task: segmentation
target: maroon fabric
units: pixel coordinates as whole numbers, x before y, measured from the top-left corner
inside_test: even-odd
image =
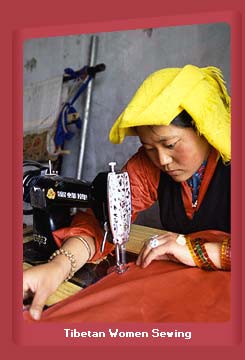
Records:
[[[121,275],[113,272],[95,284],[89,287],[44,311],[41,322],[148,322],[213,322],[228,321],[230,312],[230,272],[218,271],[210,272],[195,268],[191,268],[184,265],[166,261],[154,261],[145,269],[138,267],[133,263],[129,263],[129,270]],[[26,311],[23,316],[28,322],[33,321]]]
[[[154,261],[147,268],[143,269],[131,263],[127,272],[122,275],[112,273],[93,285],[44,311],[41,322],[120,322],[210,322],[229,321],[230,311],[230,273],[222,271],[210,272],[167,261]],[[159,181],[159,172],[145,155],[142,149],[126,164],[125,168],[130,174],[133,208],[133,221],[138,212],[152,205],[157,199],[157,189]],[[99,246],[103,235],[92,214],[85,215],[81,213],[75,218],[71,227],[58,230],[54,234],[57,244],[61,245],[65,237],[77,234],[84,234],[93,235],[96,240],[96,254],[92,260],[99,259]],[[199,234],[201,238],[206,238],[210,241],[221,240],[229,234],[213,231],[204,231]],[[28,322],[35,321],[30,318],[29,313],[25,311],[24,317]],[[111,251],[111,246],[103,255]]]

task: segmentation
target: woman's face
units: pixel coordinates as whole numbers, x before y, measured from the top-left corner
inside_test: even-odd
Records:
[[[207,159],[210,149],[210,145],[204,137],[198,136],[193,128],[184,128],[173,125],[167,126],[139,126],[136,130],[142,144],[148,156],[157,167],[168,174],[177,182],[185,181],[195,173],[205,159]]]

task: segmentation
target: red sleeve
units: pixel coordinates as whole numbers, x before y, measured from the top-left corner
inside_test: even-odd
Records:
[[[60,247],[66,238],[78,235],[82,236],[83,235],[87,235],[93,237],[95,241],[95,253],[93,257],[89,262],[95,262],[102,259],[114,249],[114,245],[106,242],[103,254],[100,253],[100,245],[102,241],[104,234],[101,228],[97,219],[90,208],[86,212],[78,211],[74,217],[70,226],[63,228],[57,230],[53,232],[53,234],[56,244]]]
[[[228,233],[218,230],[204,230],[202,231],[201,231],[193,233],[187,235],[190,239],[194,239],[199,238],[208,242],[221,242],[224,240],[228,238],[230,238],[230,233]]]
[[[123,169],[129,173],[131,187],[132,203],[132,221],[134,221],[138,212],[150,207],[157,199],[157,189],[159,181],[160,172],[151,162],[146,156],[144,151],[141,147],[138,152],[127,162]],[[114,249],[114,245],[106,242],[105,248],[103,254],[100,253],[100,245],[102,241],[104,233],[99,224],[91,209],[87,209],[87,212],[78,211],[69,227],[62,228],[55,231],[53,233],[54,238],[57,245],[61,246],[64,239],[77,235],[88,235],[93,237],[95,241],[96,251],[94,257],[90,260],[93,262],[103,258]]]
[[[158,194],[158,188],[160,176],[160,171],[151,161],[147,156],[142,146],[137,153],[127,162],[123,169],[128,172],[130,179],[131,192],[132,200],[132,222],[134,222],[138,213],[150,207],[157,200]]]

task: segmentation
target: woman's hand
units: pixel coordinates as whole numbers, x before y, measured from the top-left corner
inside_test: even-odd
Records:
[[[135,264],[144,268],[148,266],[153,260],[171,260],[178,261],[186,265],[191,266],[196,266],[194,261],[188,248],[187,245],[181,245],[175,241],[178,237],[180,235],[172,232],[168,232],[165,234],[154,237],[158,243],[156,247],[152,248],[150,245],[150,240],[146,242],[139,255]]]
[[[36,320],[40,320],[43,308],[49,296],[53,294],[64,280],[69,272],[70,268],[70,263],[64,259],[59,259],[59,256],[55,260],[49,263],[35,266],[23,272],[23,300],[33,297],[29,310],[31,317]],[[62,265],[58,262],[63,261]]]
[[[39,320],[41,316],[43,308],[49,296],[55,292],[59,286],[68,276],[71,270],[71,263],[67,256],[60,254],[59,256],[55,256],[51,262],[33,267],[25,271],[23,277],[23,300],[34,295],[31,305],[29,309],[31,317],[36,320]],[[83,236],[83,241],[76,236],[72,236],[65,241],[62,247],[62,249],[69,251],[72,253],[75,259],[76,263],[74,271],[76,271],[82,267],[86,263],[90,257],[92,258],[95,252],[95,248],[94,239],[89,236]],[[84,244],[84,239],[87,245]]]

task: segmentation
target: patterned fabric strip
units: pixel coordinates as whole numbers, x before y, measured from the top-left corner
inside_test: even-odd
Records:
[[[187,182],[191,189],[192,193],[192,201],[193,207],[197,202],[197,200],[200,187],[203,177],[205,169],[207,162],[207,160],[205,160],[201,165],[198,170],[194,173],[192,177],[187,180]]]

